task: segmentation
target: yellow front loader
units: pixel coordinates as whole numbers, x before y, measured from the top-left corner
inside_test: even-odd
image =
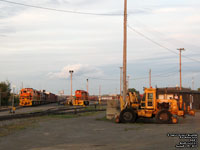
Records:
[[[126,100],[124,101],[122,97],[120,99],[120,105],[121,111],[119,117],[119,122],[127,123],[134,122],[139,118],[141,117],[146,118],[153,118],[155,117],[157,122],[160,123],[177,123],[177,116],[181,116],[184,117],[186,112],[187,112],[185,108],[184,110],[182,96],[178,102],[176,99],[157,99],[156,96],[156,89],[152,88],[145,88],[144,92],[145,92],[143,99],[139,102],[135,93],[128,93]],[[188,113],[194,115],[194,111],[190,109]]]

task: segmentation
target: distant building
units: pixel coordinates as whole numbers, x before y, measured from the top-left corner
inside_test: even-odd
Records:
[[[189,106],[194,109],[200,109],[200,92],[196,90],[192,90],[189,88],[182,88],[181,92],[179,88],[180,87],[168,87],[164,88],[157,88],[157,98],[160,99],[176,99],[178,100],[181,94],[183,98],[183,101],[187,104],[185,105]]]

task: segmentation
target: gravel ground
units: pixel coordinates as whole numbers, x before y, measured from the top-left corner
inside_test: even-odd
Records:
[[[133,150],[153,150],[151,149],[160,150],[176,150],[175,146],[180,140],[176,137],[167,137],[167,133],[195,133],[200,134],[200,112],[197,112],[195,117],[187,116],[187,118],[179,120],[179,124],[157,124],[150,120],[145,122],[145,123],[141,120],[136,123],[132,124],[117,124],[111,121],[106,121],[104,118],[106,112],[102,112],[97,114],[93,115],[79,117],[73,118],[54,118],[54,117],[42,119],[38,119],[37,121],[33,122],[34,126],[27,125],[28,127],[22,130],[18,130],[6,136],[0,137],[0,149],[5,150],[69,150],[107,150],[105,149],[112,150],[120,149]],[[21,120],[23,123],[31,119]],[[195,150],[198,148],[194,148],[191,150]],[[9,124],[7,121],[7,125]]]

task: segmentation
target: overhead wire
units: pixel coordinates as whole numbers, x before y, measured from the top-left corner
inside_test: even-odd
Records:
[[[108,16],[117,16],[121,15],[121,16],[124,14],[114,14],[104,13],[100,13],[84,12],[79,11],[65,10],[52,8],[39,6],[27,4],[16,2],[5,0],[0,0],[2,2],[4,2],[12,4],[24,6],[29,7],[40,9],[44,9],[47,10],[60,12],[71,13],[77,14],[90,15]],[[128,26],[129,30],[130,29],[136,33],[140,35],[153,43],[171,52],[171,53],[178,54],[178,53],[155,41],[150,38],[142,33],[133,28],[129,25]],[[200,61],[195,59],[188,56],[182,55],[184,57],[193,61],[199,62],[200,64]]]
[[[2,2],[10,3],[11,4],[20,5],[22,6],[35,8],[39,9],[43,9],[51,11],[63,12],[68,13],[80,14],[87,15],[91,15],[108,16],[115,16],[124,15],[122,14],[111,14],[105,13],[99,14],[101,13],[84,12],[78,11],[66,10],[51,8],[39,6],[26,4],[17,2],[14,2],[6,0],[0,0]],[[173,50],[172,50],[161,44],[153,40],[144,34],[131,27],[132,26],[128,25],[128,28],[141,36],[155,44],[164,49],[172,53],[177,54],[179,54]],[[102,80],[120,80],[118,79],[104,79],[92,77],[87,77],[91,79]],[[183,57],[184,57],[193,61],[200,62],[200,61],[197,60],[193,58],[183,55]],[[145,79],[149,77],[147,77],[143,77],[139,78],[135,78],[132,80]],[[156,77],[160,76],[161,75],[156,75]]]
[[[153,40],[147,36],[133,28],[129,25],[128,24],[128,28],[141,36],[155,44],[158,45],[158,46],[163,48],[167,50],[168,51],[169,51],[175,54],[179,54],[178,53],[164,46]]]
[[[17,5],[28,7],[30,7],[34,8],[47,10],[52,11],[62,12],[69,13],[77,14],[88,15],[103,16],[121,16],[124,14],[118,14],[104,13],[100,13],[86,12],[78,11],[68,10],[58,9],[46,7],[39,6],[27,4],[16,2],[5,0],[0,0],[2,2],[4,2]]]
[[[128,25],[128,28],[132,31],[143,37],[148,40],[162,48],[170,52],[178,55],[178,53],[171,49],[170,49],[163,45],[153,40],[144,34],[131,27],[132,26]],[[182,57],[184,57],[193,61],[200,63],[200,61],[196,59],[192,58],[188,56],[182,55]]]

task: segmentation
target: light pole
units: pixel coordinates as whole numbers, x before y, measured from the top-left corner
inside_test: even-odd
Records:
[[[16,112],[15,111],[14,102],[15,95],[15,91],[16,85],[13,85],[13,92],[12,105],[12,113]]]
[[[101,85],[99,85],[99,104],[101,104]]]
[[[149,88],[151,88],[151,68],[149,71]]]
[[[69,72],[71,76],[71,102],[72,100],[72,75],[74,71],[73,70],[69,70]]]
[[[88,79],[86,79],[87,83],[87,93],[89,93],[89,92],[88,85],[89,87],[88,83]]]

